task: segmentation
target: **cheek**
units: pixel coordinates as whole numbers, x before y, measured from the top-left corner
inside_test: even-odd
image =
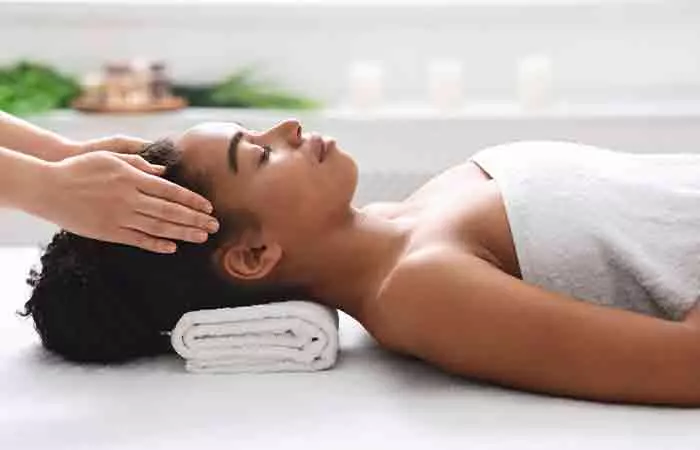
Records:
[[[310,182],[302,177],[293,177],[288,172],[286,177],[282,174],[268,174],[264,177],[261,176],[252,187],[251,198],[255,205],[255,209],[260,211],[262,216],[275,220],[283,219],[288,220],[292,218],[296,215],[304,216],[307,212],[305,210],[310,201],[307,185]]]

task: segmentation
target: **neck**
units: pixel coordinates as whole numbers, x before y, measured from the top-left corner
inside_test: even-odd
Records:
[[[307,247],[304,253],[303,261],[293,272],[309,274],[303,285],[311,286],[310,292],[314,298],[323,303],[341,310],[362,322],[364,318],[367,302],[375,298],[381,283],[389,273],[406,246],[411,231],[407,226],[352,208],[348,217],[338,229],[316,242],[311,250]]]

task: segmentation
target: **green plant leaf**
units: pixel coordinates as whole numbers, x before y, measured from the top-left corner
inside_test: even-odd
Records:
[[[320,107],[321,103],[315,100],[291,93],[267,81],[256,79],[255,69],[246,67],[230,75],[222,82],[216,85],[202,86],[190,86],[182,85],[175,87],[174,92],[187,98],[190,105],[195,106],[251,108],[270,109],[312,109]]]
[[[56,108],[68,106],[72,100],[78,96],[80,91],[78,83],[72,78],[61,74],[46,65],[25,61],[21,61],[13,66],[0,68],[0,109],[18,115],[25,115],[37,113]]]

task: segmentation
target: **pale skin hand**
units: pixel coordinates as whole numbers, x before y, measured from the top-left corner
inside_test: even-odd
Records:
[[[141,158],[131,154],[140,151],[147,142],[138,138],[120,135],[94,139],[83,142],[74,141],[0,110],[0,147],[5,147],[28,156],[20,158],[0,149],[0,157],[4,164],[0,171],[6,178],[0,185],[5,191],[0,193],[1,203],[11,204],[52,221],[70,231],[92,238],[131,245],[158,252],[173,249],[174,243],[169,238],[199,243],[207,239],[197,232],[218,230],[215,218],[201,214],[211,212],[211,204],[203,198],[192,192],[158,177],[163,172]],[[15,177],[8,178],[14,167],[24,175],[25,180]],[[92,152],[98,152],[100,156],[88,156]],[[100,151],[117,152],[110,155]],[[117,180],[113,187],[109,180]]]
[[[206,213],[211,212],[211,204],[204,198],[157,176],[162,173],[163,167],[150,164],[138,155],[113,153],[105,151],[95,151],[47,164],[42,184],[43,189],[32,212],[76,234],[95,239],[130,245],[160,253],[172,253],[177,249],[171,239],[203,243],[207,238],[207,231],[214,232],[219,228],[217,222]]]
[[[80,142],[65,137],[50,130],[45,129],[13,115],[0,111],[0,146],[9,149],[47,161],[59,161],[68,157],[96,150],[105,150],[122,153],[137,153],[147,141],[129,136],[117,135]]]
[[[123,135],[115,135],[113,136],[103,137],[75,143],[69,144],[68,156],[73,156],[90,152],[104,150],[118,153],[131,154],[136,153],[143,149],[144,145],[148,144],[148,141],[135,137]]]
[[[208,232],[218,231],[218,222],[212,217],[201,213],[211,213],[213,207],[206,199],[180,186],[153,176],[162,174],[162,167],[150,164],[142,158],[134,155],[120,155],[119,157],[138,169],[144,171],[143,175],[133,174],[141,181],[135,188],[142,194],[134,205],[129,217],[114,217],[121,229],[113,238],[99,238],[99,233],[92,233],[98,239],[123,243],[158,252],[172,253],[176,248],[174,242],[160,238],[167,238],[193,242],[204,242],[208,236]],[[141,150],[148,141],[126,135],[116,135],[86,141],[72,145],[71,153],[77,155],[104,150],[125,154],[132,154]],[[118,238],[126,235],[126,240]],[[103,217],[110,218],[107,212]]]

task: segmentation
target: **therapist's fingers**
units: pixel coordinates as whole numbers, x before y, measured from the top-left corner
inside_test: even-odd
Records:
[[[194,228],[212,233],[218,231],[218,222],[211,216],[179,204],[160,198],[151,196],[141,193],[138,197],[134,206],[135,210],[142,214],[153,218],[159,221]],[[158,228],[153,230],[153,234],[160,236],[169,237],[159,232]],[[198,240],[182,239],[194,242]],[[158,225],[165,227],[165,223]]]
[[[147,173],[158,175],[162,175],[165,170],[165,166],[159,165],[151,164],[141,156],[133,154],[114,154],[113,156],[117,157],[125,161],[134,167]]]
[[[123,135],[115,135],[111,136],[103,137],[86,141],[79,144],[80,149],[80,153],[84,153],[94,151],[104,150],[112,152],[129,154],[132,153],[137,153],[143,149],[150,141],[131,136]]]
[[[136,214],[129,224],[129,228],[134,229],[155,237],[172,239],[197,243],[205,242],[208,238],[208,233],[200,229],[162,220],[157,218],[142,214]]]
[[[163,239],[159,239],[140,231],[127,228],[122,228],[118,236],[118,242],[128,245],[157,253],[170,254],[175,252],[177,248],[176,244],[174,242]]]
[[[192,209],[201,211],[208,214],[213,211],[213,207],[211,203],[202,196],[174,183],[156,176],[143,173],[137,184],[139,191],[149,196],[156,197],[173,202]],[[185,223],[189,223],[188,221],[182,222],[178,220],[176,222]],[[160,218],[160,213],[155,216]]]

